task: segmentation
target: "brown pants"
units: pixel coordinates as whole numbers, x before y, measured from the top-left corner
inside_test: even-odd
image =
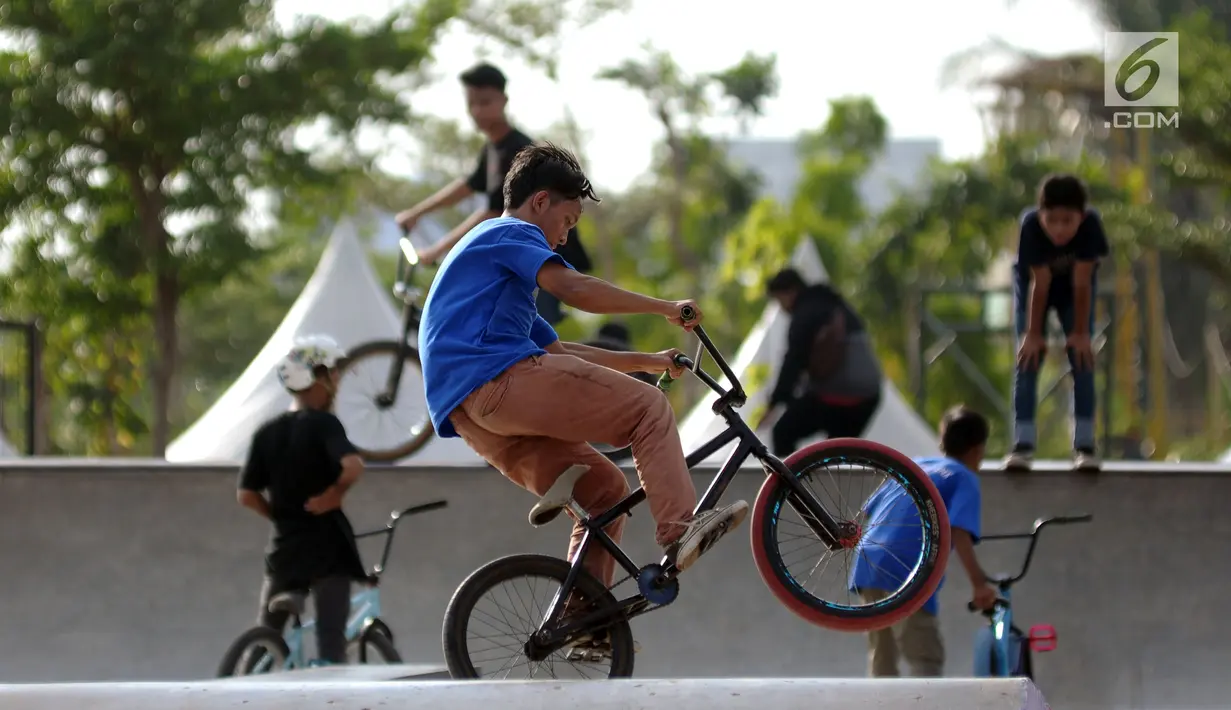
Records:
[[[698,499],[686,465],[674,415],[667,398],[654,387],[621,373],[570,355],[546,354],[520,360],[467,397],[449,417],[454,427],[471,448],[512,481],[536,495],[543,495],[563,472],[573,464],[589,465],[590,471],[578,481],[573,498],[592,516],[605,512],[629,492],[627,479],[620,469],[586,442],[598,442],[620,447],[631,445],[634,463],[655,523],[657,542],[663,546],[679,538],[685,527],[679,523],[690,519]],[[584,563],[585,569],[609,587],[613,580],[615,560],[596,542],[589,547]],[[571,560],[580,544],[585,528],[575,523],[568,554]],[[624,523],[623,515],[605,528],[608,535],[619,543]]]
[[[943,675],[944,649],[936,615],[920,610],[891,627],[869,633],[869,657],[868,672],[871,677],[899,677],[898,659],[899,655],[905,659],[914,677],[939,677]],[[890,592],[874,589],[862,589],[861,595],[865,602],[871,603],[888,597]]]

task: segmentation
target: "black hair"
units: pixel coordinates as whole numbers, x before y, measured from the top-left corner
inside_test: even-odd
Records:
[[[551,194],[553,202],[561,199],[568,200],[587,198],[595,202],[600,202],[576,157],[566,150],[546,142],[527,146],[515,155],[503,185],[504,205],[506,209],[515,209],[521,206],[536,192],[545,190]]]
[[[1038,190],[1038,208],[1043,209],[1066,208],[1081,212],[1085,211],[1088,199],[1088,194],[1085,186],[1079,178],[1071,174],[1050,174],[1043,179]]]
[[[604,324],[597,330],[597,338],[604,339],[624,343],[631,343],[631,333],[628,327],[621,323],[617,322],[609,322]]]
[[[798,271],[793,268],[788,267],[781,270],[770,279],[766,284],[766,292],[771,295],[781,293],[789,293],[806,287],[806,283]]]
[[[947,456],[957,458],[965,455],[978,446],[986,444],[990,431],[989,422],[983,415],[964,405],[956,405],[945,412],[940,423],[941,450]]]
[[[460,81],[465,86],[473,88],[493,88],[504,94],[508,80],[502,71],[490,63],[480,63],[460,74]]]

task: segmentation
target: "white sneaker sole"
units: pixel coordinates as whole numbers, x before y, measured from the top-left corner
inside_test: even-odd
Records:
[[[739,526],[747,516],[748,510],[748,504],[744,504],[733,510],[727,510],[713,517],[717,522],[707,522],[705,532],[695,534],[683,544],[679,548],[676,554],[675,563],[676,568],[682,572],[691,566],[721,538]]]

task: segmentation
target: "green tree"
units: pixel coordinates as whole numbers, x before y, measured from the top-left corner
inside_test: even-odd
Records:
[[[59,233],[39,227],[22,235],[46,247],[66,232],[100,235],[117,225],[116,209],[136,215],[125,234],[142,254],[138,282],[146,283],[155,345],[150,361],[153,396],[153,453],[161,456],[169,439],[169,412],[179,344],[177,316],[181,300],[257,256],[240,219],[250,190],[329,178],[291,138],[294,128],[319,119],[337,134],[350,135],[363,121],[407,122],[408,106],[377,80],[381,74],[397,74],[424,62],[439,31],[461,8],[453,0],[431,0],[408,14],[395,15],[363,28],[313,19],[285,31],[272,22],[272,0],[186,0],[170,3],[131,0],[65,3],[15,0],[4,5],[0,28],[18,47],[0,56],[0,89],[11,99],[0,105],[0,121],[10,132],[0,144],[0,210],[11,223],[22,216],[60,212],[76,215]]]

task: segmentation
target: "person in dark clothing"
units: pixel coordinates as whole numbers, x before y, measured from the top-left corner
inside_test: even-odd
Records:
[[[632,351],[631,334],[627,327],[617,322],[607,322],[600,327],[594,339],[582,344],[617,352],[627,352]],[[649,384],[656,385],[658,380],[654,375],[644,372],[631,372],[626,374]]]
[[[504,210],[503,183],[517,153],[534,143],[533,139],[510,124],[506,112],[508,98],[505,92],[507,79],[501,70],[490,64],[482,63],[461,74],[460,79],[464,87],[469,112],[476,127],[488,139],[470,177],[457,179],[415,206],[398,214],[395,220],[407,231],[412,230],[420,218],[436,210],[454,205],[473,194],[487,194],[488,200],[440,241],[420,251],[417,256],[422,263],[433,264],[440,262],[460,239],[482,221],[500,216]],[[555,251],[579,272],[588,273],[593,269],[575,226],[568,233],[567,240]],[[551,325],[555,325],[564,318],[559,300],[540,288],[535,296],[538,313]]]
[[[313,336],[296,343],[277,365],[279,380],[294,396],[299,407],[266,421],[254,435],[247,460],[240,473],[237,494],[239,503],[272,522],[273,529],[265,560],[265,578],[260,594],[259,623],[281,631],[289,619],[286,612],[271,612],[268,607],[271,597],[286,592],[312,594],[316,615],[316,637],[321,660],[341,664],[347,662],[345,627],[349,613],[351,581],[367,581],[367,575],[357,548],[351,523],[341,509],[342,499],[363,472],[364,464],[338,418],[331,412],[339,375],[335,367],[343,351],[327,336]]]
[[[775,456],[785,456],[794,451],[800,440],[822,431],[830,438],[861,437],[879,406],[882,386],[882,374],[869,336],[863,322],[841,295],[825,284],[807,285],[797,271],[788,267],[775,275],[767,284],[767,293],[791,316],[786,353],[765,414],[757,425],[758,429],[781,412],[772,429],[772,446]]]
[[[1076,175],[1048,175],[1039,186],[1037,206],[1024,211],[1020,218],[1018,256],[1014,270],[1015,328],[1020,341],[1012,391],[1014,406],[1014,446],[1004,465],[1007,470],[1023,471],[1032,469],[1037,432],[1035,422],[1039,373],[1047,350],[1046,336],[1048,311],[1055,310],[1064,332],[1073,381],[1073,466],[1080,471],[1099,471],[1101,464],[1095,450],[1095,357],[1091,339],[1094,327],[1094,299],[1100,262],[1109,256],[1109,244],[1099,213],[1088,205],[1088,195],[1085,185]]]

